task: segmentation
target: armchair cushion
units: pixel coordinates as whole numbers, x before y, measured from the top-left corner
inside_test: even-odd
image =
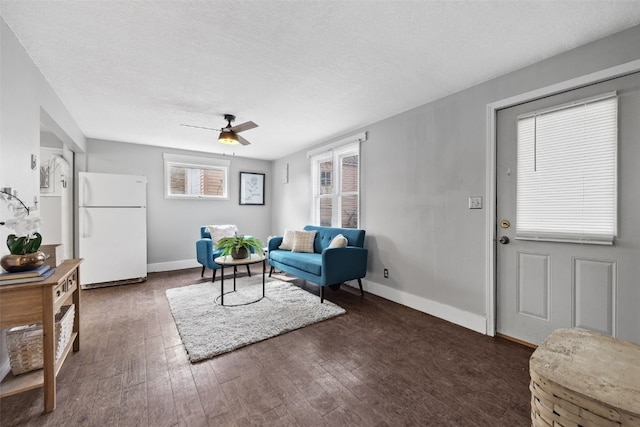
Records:
[[[238,231],[237,225],[211,225],[207,226],[207,231],[209,232],[214,245],[222,238],[227,237],[233,237]]]

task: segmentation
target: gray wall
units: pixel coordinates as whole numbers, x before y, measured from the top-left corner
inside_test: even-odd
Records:
[[[89,139],[87,145],[86,171],[92,172],[145,175],[147,179],[147,202],[148,262],[150,271],[159,271],[197,266],[195,250],[195,242],[199,238],[200,225],[221,224],[236,224],[241,233],[255,236],[265,242],[270,232],[272,205],[272,183],[271,162],[232,156],[223,156],[102,140]],[[164,199],[164,169],[163,156],[164,152],[177,154],[226,159],[230,160],[229,185],[229,200],[220,201]],[[265,206],[239,205],[239,171],[265,173]]]
[[[368,269],[365,286],[367,290],[480,331],[485,331],[487,253],[486,210],[468,210],[468,197],[478,195],[486,197],[487,163],[486,116],[489,103],[640,58],[640,26],[631,29],[465,90],[358,130],[367,132],[368,138],[361,146],[361,225],[367,232],[366,244],[370,251]],[[310,164],[305,150],[275,162],[273,171],[278,171],[289,162],[290,184],[274,183],[273,233],[281,233],[285,227],[297,227],[309,222],[310,202],[309,184]],[[390,269],[390,279],[383,278],[383,268]]]
[[[39,166],[32,170],[30,166],[31,154],[40,155],[40,122],[45,122],[50,126],[58,138],[77,150],[82,150],[85,145],[85,137],[62,103],[4,21],[0,17],[0,112],[0,187],[15,187],[20,198],[29,206],[34,206],[34,198],[39,201]],[[0,335],[0,380],[10,369],[5,347],[4,330]],[[4,203],[0,202],[0,219],[7,219],[10,214]],[[5,227],[0,227],[0,242],[5,242],[10,231]],[[0,244],[0,256],[7,254],[8,250],[4,244]],[[32,215],[39,215],[38,211],[34,210]]]
[[[301,228],[309,223],[311,212],[311,190],[310,161],[307,157],[305,152],[296,153],[273,162],[273,169],[275,176],[273,182],[273,210],[272,235],[282,235],[285,228]],[[287,183],[282,183],[282,171],[288,164],[289,178]]]

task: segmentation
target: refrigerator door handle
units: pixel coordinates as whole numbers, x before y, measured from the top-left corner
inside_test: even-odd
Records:
[[[80,195],[81,199],[81,206],[88,206],[88,193],[89,181],[87,177],[83,175],[81,184],[82,194]]]
[[[82,233],[82,238],[86,238],[90,237],[90,234],[86,230],[90,230],[90,226],[89,221],[90,223],[90,218],[89,211],[85,208],[83,213],[84,217]]]

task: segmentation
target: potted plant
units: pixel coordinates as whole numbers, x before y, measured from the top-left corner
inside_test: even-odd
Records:
[[[28,218],[29,210],[18,197],[5,191],[0,191],[0,198],[6,201],[10,211],[15,217],[0,223],[14,230],[16,233],[8,235],[6,243],[11,255],[2,256],[0,264],[5,270],[10,272],[23,271],[34,269],[38,267],[44,263],[46,257],[44,253],[39,250],[42,240],[42,236],[37,231],[41,223],[41,219],[37,217]]]
[[[263,249],[263,244],[258,238],[235,234],[234,236],[221,238],[216,244],[216,248],[222,250],[221,256],[231,255],[233,259],[243,259],[248,257],[252,250],[256,253],[262,253]]]

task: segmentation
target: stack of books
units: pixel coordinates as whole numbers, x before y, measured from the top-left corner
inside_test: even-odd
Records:
[[[5,272],[0,275],[0,286],[4,285],[43,281],[55,272],[55,268],[45,264],[36,269],[28,271],[18,272]]]

